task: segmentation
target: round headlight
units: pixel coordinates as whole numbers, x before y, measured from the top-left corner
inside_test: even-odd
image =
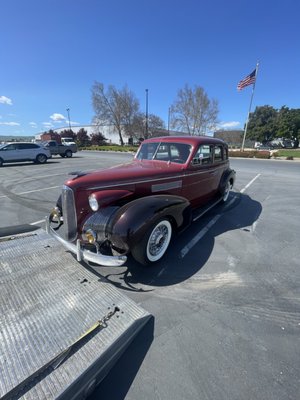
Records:
[[[89,204],[91,208],[93,211],[97,211],[99,207],[98,201],[97,200],[93,194],[89,196]]]

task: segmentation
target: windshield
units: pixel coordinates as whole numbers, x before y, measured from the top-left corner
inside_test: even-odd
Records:
[[[164,143],[154,142],[149,143],[144,143],[140,148],[136,156],[136,159],[141,160],[153,160],[168,161],[182,164],[186,162],[190,154],[191,150],[191,146],[187,144],[182,143],[162,142]]]

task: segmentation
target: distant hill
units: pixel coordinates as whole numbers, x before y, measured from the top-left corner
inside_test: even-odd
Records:
[[[0,135],[0,143],[3,142],[10,142],[15,141],[19,142],[23,141],[26,142],[30,142],[36,137],[32,136],[20,136],[4,135]]]

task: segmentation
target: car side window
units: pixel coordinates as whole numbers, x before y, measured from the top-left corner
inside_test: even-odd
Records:
[[[224,159],[227,160],[228,160],[228,149],[226,146],[224,149]]]
[[[181,164],[186,162],[190,154],[191,150],[191,146],[183,143],[171,143],[170,145],[170,149],[171,161],[176,162],[174,163],[179,163]]]
[[[1,150],[7,151],[16,150],[17,146],[16,144],[10,144],[8,145]]]
[[[224,156],[223,147],[224,146],[218,145],[214,147],[214,162],[220,162],[224,160]]]
[[[213,160],[213,146],[211,145],[200,145],[192,161],[194,165],[198,165],[196,164],[203,165],[207,165],[212,164]]]
[[[142,144],[142,145],[136,157],[136,159],[143,160],[147,159],[149,160],[153,159],[154,156],[158,147],[159,143],[158,142],[156,143],[150,143]]]
[[[34,149],[38,148],[38,146],[32,143],[21,143],[19,144],[18,145],[18,149],[21,150],[30,149]]]

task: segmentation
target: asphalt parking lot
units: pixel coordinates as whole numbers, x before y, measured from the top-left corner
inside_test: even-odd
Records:
[[[95,267],[95,273],[118,288],[152,314],[154,318],[138,336],[91,397],[93,399],[212,399],[262,399],[267,400],[298,399],[300,383],[300,277],[299,262],[300,234],[299,230],[300,212],[300,163],[293,161],[231,159],[231,165],[237,172],[236,186],[227,205],[216,207],[182,234],[174,239],[166,257],[152,268],[142,268],[131,259],[122,267]],[[26,164],[11,164],[0,169],[1,228],[27,224],[41,225],[44,218],[54,204],[69,171],[101,168],[130,160],[133,155],[109,153],[82,152],[70,159],[54,158],[44,165]]]

